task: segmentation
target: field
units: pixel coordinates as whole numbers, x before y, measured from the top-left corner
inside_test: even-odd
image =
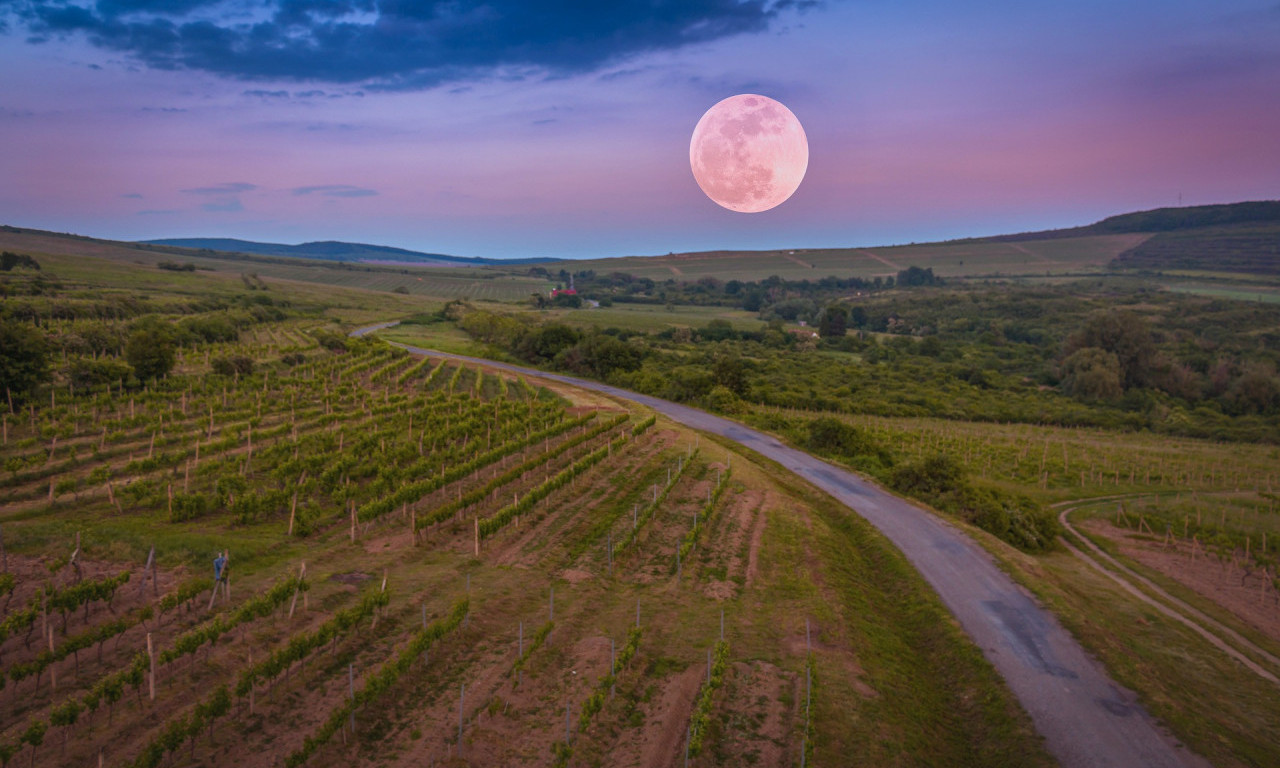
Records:
[[[122,264],[153,267],[162,262],[194,265],[199,270],[239,281],[244,273],[268,280],[289,281],[291,291],[307,291],[307,285],[344,287],[423,298],[447,300],[461,298],[485,301],[526,301],[532,293],[546,294],[552,286],[547,280],[527,277],[519,270],[462,267],[452,268],[393,267],[361,264],[343,264],[314,260],[239,256],[186,249],[105,241],[27,230],[0,228],[0,249],[26,252],[42,262],[58,263],[61,255],[68,253],[91,256]],[[167,291],[175,282],[174,276],[189,274],[156,269],[152,272],[134,269],[134,277],[140,278],[139,288],[154,287]],[[77,265],[68,264],[58,273],[73,277]]]
[[[220,315],[246,322],[232,340],[183,344],[166,378],[74,384],[67,372],[94,353],[69,351],[50,386],[3,414],[0,532],[3,536],[0,755],[41,765],[191,765],[231,761],[248,766],[413,763],[467,765],[678,765],[763,764],[1051,764],[1029,722],[982,656],[900,555],[848,511],[781,472],[608,398],[403,353],[382,343],[333,335],[334,321],[377,311],[360,290],[275,283],[249,292],[239,278],[195,271],[147,288],[148,307],[174,327]],[[42,259],[43,279],[61,286],[25,308],[63,308],[70,318],[43,317],[41,327],[67,349],[94,326],[132,328],[133,317],[90,320],[79,316],[154,273],[131,265],[66,256]],[[264,297],[289,310],[279,320],[234,308]],[[213,560],[227,552],[229,579],[214,592]],[[191,303],[224,295],[231,310]]]
[[[1011,242],[967,241],[921,245],[904,245],[872,248],[812,249],[742,252],[722,251],[566,262],[556,265],[576,270],[594,270],[599,273],[625,272],[659,281],[672,279],[692,282],[704,277],[728,280],[759,281],[773,274],[788,280],[815,280],[828,276],[869,278],[894,275],[910,266],[933,269],[938,276],[1041,276],[1066,273],[1096,272],[1116,256],[1146,239],[1146,234],[1123,234]]]
[[[357,325],[404,319],[379,337],[452,352],[513,358],[512,349],[478,340],[434,313],[451,296],[525,302],[532,280],[486,269],[412,271],[191,257],[195,272],[157,268],[186,255],[76,238],[0,231],[0,245],[34,255],[43,271],[6,274],[5,310],[49,339],[53,377],[1,415],[0,756],[50,765],[192,765],[231,760],[251,766],[365,764],[675,766],[741,765],[1050,765],[1038,735],[993,670],[906,561],[862,520],[777,467],[602,395],[439,359],[414,358],[378,340],[345,337]],[[1031,556],[955,518],[1183,742],[1217,766],[1277,763],[1280,660],[1279,448],[1271,444],[1036,423],[1112,412],[1034,383],[1023,371],[974,373],[1036,358],[1027,346],[992,344],[945,313],[1018,313],[1036,301],[1051,332],[1080,314],[1068,287],[997,300],[983,293],[930,310],[929,297],[879,296],[899,318],[954,330],[940,342],[869,328],[855,346],[800,349],[749,312],[726,306],[631,304],[576,310],[473,306],[513,314],[516,326],[566,323],[584,343],[610,338],[593,327],[644,333],[624,343],[655,352],[633,379],[660,373],[693,390],[729,370],[772,389],[728,398],[729,412],[803,446],[807,421],[824,414],[843,421],[904,465],[950,455],[978,486],[1050,506],[1068,525],[1061,544]],[[1136,235],[1060,239],[749,256],[729,261],[757,280],[781,260],[806,277],[863,258],[867,277],[909,263],[947,274],[944,256],[976,274],[1094,271]],[[157,320],[177,339],[173,369],[160,379],[134,377],[127,341]],[[1233,328],[1246,317],[1260,345],[1270,338],[1264,308],[1200,300],[1207,318]],[[714,319],[760,339],[662,341],[658,332],[683,325],[700,333]],[[1269,416],[1198,408],[1195,417],[1259,428]],[[1170,328],[1192,323],[1181,304],[1140,300]],[[690,282],[715,259],[642,267]],[[1175,288],[1235,288],[1204,276],[1165,277]],[[213,593],[213,557],[229,552],[231,581]],[[786,409],[849,402],[870,413]],[[1011,406],[1038,417],[1003,423]],[[1219,327],[1217,355],[1237,343]],[[888,397],[910,381],[906,401]]]
[[[1067,540],[1076,546],[1034,557],[1019,553],[975,527],[970,530],[1011,573],[1054,609],[1079,639],[1104,660],[1115,679],[1140,693],[1145,704],[1194,749],[1218,765],[1272,765],[1280,755],[1280,706],[1274,692],[1280,681],[1280,464],[1280,447],[1018,424],[989,424],[936,419],[838,416],[910,460],[939,453],[955,456],[983,483],[1048,503],[1070,523]],[[764,417],[813,418],[813,412],[766,409]],[[1088,554],[1085,536],[1114,559]]]

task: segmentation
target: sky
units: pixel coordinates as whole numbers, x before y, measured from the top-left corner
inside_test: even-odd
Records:
[[[1074,0],[1068,3],[901,0],[443,0],[0,0],[0,223],[124,240],[176,237],[228,237],[275,242],[345,240],[467,256],[587,258],[703,250],[872,246],[1074,226],[1123,212],[1169,206],[1280,198],[1280,3],[1275,0]],[[695,124],[712,104],[738,93],[764,94],[785,104],[804,125],[809,144],[809,170],[795,195],[774,210],[746,215],[720,208],[702,193],[689,170],[689,143]]]

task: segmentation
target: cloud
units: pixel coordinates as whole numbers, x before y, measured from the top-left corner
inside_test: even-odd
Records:
[[[380,89],[412,89],[495,77],[516,79],[592,72],[647,52],[672,50],[736,35],[766,32],[782,12],[812,6],[807,0],[625,0],[585,3],[573,0],[271,0],[251,5],[205,0],[30,0],[16,16],[32,35],[43,39],[82,34],[98,48],[126,53],[152,68],[197,70],[237,79],[369,84]]]
[[[142,199],[143,195],[139,193],[128,193],[120,195],[120,197],[128,199]]]
[[[201,209],[207,212],[238,212],[243,210],[243,206],[238,198],[228,198],[220,200],[202,204]]]
[[[178,214],[180,211],[173,209],[145,209],[137,212],[137,216],[168,215]]]
[[[243,182],[235,182],[233,183],[225,183],[207,187],[190,188],[181,190],[183,193],[197,195],[234,195],[258,189],[257,185]]]
[[[273,90],[253,89],[243,91],[241,95],[249,97],[256,97],[266,99],[288,98],[289,92],[285,90]]]
[[[292,190],[294,195],[301,196],[317,194],[322,196],[348,198],[376,196],[380,193],[375,190],[348,185],[318,185],[296,188]]]

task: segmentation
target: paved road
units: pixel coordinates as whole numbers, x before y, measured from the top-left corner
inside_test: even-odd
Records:
[[[484,360],[402,345],[414,354],[453,358],[598,391],[645,405],[686,426],[723,436],[776,462],[828,493],[873,524],[907,556],[1004,679],[1033,720],[1051,752],[1065,768],[1209,766],[1207,762],[1180,746],[1151,719],[1130,691],[1118,687],[1051,614],[1037,605],[967,536],[930,513],[883,490],[852,473],[782,444],[774,437],[699,410],[592,381]]]
[[[1091,551],[1087,555],[1064,536],[1064,543],[1072,553],[1135,597],[1170,618],[1181,623],[1259,676],[1272,683],[1280,684],[1280,678],[1237,649],[1242,649],[1280,669],[1280,659],[1219,622],[1170,594],[1157,585],[1112,557],[1093,541],[1078,531],[1070,521],[1069,514],[1079,508],[1098,501],[1124,497],[1111,496],[1092,500],[1083,500],[1064,507],[1059,514],[1061,524]],[[1158,601],[1135,586],[1135,581],[1164,601]]]

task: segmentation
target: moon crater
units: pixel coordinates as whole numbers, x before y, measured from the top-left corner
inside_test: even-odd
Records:
[[[706,112],[696,126],[690,144],[690,162],[695,180],[711,200],[730,210],[752,213],[769,210],[787,200],[799,186],[807,170],[808,152],[807,138],[799,121],[787,107],[770,98],[754,94],[741,94],[721,101]]]

